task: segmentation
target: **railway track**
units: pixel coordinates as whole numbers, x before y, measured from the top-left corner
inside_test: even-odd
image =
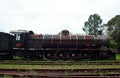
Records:
[[[73,78],[120,78],[120,68],[111,68],[107,69],[109,68],[95,69],[90,68],[84,69],[66,69],[68,68],[64,69],[6,69],[8,68],[4,69],[6,68],[2,69],[4,68],[0,69],[0,77],[3,77],[7,75],[8,76],[10,76],[14,78],[20,78],[18,77],[23,78],[23,77],[28,78],[34,78],[32,77],[37,78],[43,77],[56,78],[63,78],[67,77],[71,78],[75,77]]]
[[[1,66],[0,71],[0,78],[42,78],[40,77],[45,78],[43,77],[52,78],[66,78],[64,77],[71,78],[120,78],[120,69],[119,64],[120,66],[120,61],[31,61],[15,60],[0,60],[0,64],[3,65],[8,65],[12,66],[12,68],[6,67],[2,68]],[[46,68],[35,68],[29,67],[32,66],[39,66],[41,65],[43,66]],[[69,65],[77,66],[75,65],[80,66],[84,66],[83,68],[79,67],[75,68],[74,67],[72,68],[67,66],[71,66]],[[53,68],[57,66],[62,66],[60,65],[64,66],[65,64],[65,68]],[[19,68],[14,67],[15,65],[20,66],[21,68]],[[25,66],[23,66],[21,67],[22,66],[21,65],[29,66],[28,68],[23,68]],[[91,66],[99,66],[97,67],[93,67]],[[44,66],[50,66],[51,67],[46,67]],[[98,67],[101,66],[103,67]],[[104,67],[107,66],[109,67]],[[111,67],[112,66],[114,67]]]
[[[120,65],[120,61],[28,61],[14,60],[0,60],[0,64],[7,64],[20,65]]]

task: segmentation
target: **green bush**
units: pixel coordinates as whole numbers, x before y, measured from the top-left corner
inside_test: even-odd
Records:
[[[120,60],[120,54],[117,54],[116,56],[116,60]]]
[[[110,47],[112,51],[117,51],[117,42],[113,41],[115,40],[110,40]]]

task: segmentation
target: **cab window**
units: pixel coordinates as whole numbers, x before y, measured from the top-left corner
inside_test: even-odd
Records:
[[[17,41],[20,40],[20,34],[16,34],[16,39]]]

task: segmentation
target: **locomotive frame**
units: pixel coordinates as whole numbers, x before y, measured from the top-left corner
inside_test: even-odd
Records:
[[[14,44],[10,44],[10,48],[8,49],[6,49],[9,55],[12,56],[19,56],[25,59],[41,59],[58,60],[62,60],[66,59],[70,60],[70,59],[74,60],[91,59],[115,59],[115,57],[116,53],[111,51],[109,47],[109,38],[105,36],[101,35],[77,35],[79,34],[74,35],[70,34],[68,30],[64,30],[58,35],[50,35],[34,34],[34,32],[32,31],[20,30],[16,30],[18,31],[13,31],[9,32],[13,35],[8,34],[13,37],[11,37],[7,38],[11,40],[6,41],[6,43],[12,42]],[[1,41],[0,39],[1,42],[3,42],[5,41]],[[6,39],[5,35],[3,38],[5,37]],[[0,51],[3,52],[3,50]],[[8,55],[7,57],[9,57]]]

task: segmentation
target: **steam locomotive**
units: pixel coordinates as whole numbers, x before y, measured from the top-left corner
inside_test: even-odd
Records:
[[[14,56],[18,56],[23,58],[26,59],[42,59],[57,60],[61,60],[65,59],[70,60],[74,60],[91,59],[115,59],[116,53],[111,51],[109,47],[109,38],[105,36],[101,35],[86,35],[72,34],[67,30],[62,30],[61,33],[60,33],[56,35],[52,35],[46,34],[48,35],[38,34],[34,34],[34,32],[32,31],[20,30],[16,30],[18,31],[12,31],[9,33],[0,32],[0,59],[13,59]]]

